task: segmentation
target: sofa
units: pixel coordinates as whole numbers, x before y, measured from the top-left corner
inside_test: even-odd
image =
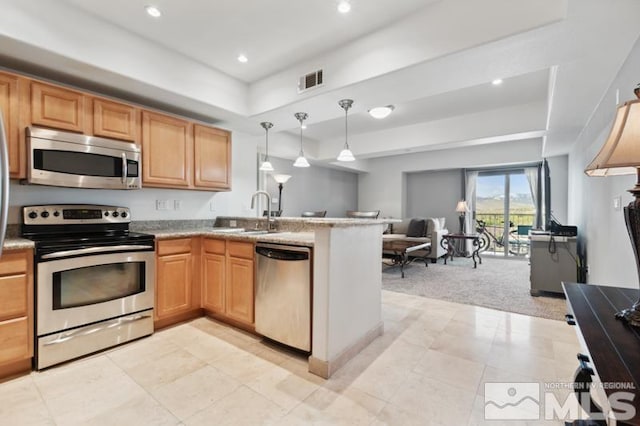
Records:
[[[383,235],[383,241],[404,240],[419,242],[431,242],[431,251],[427,253],[425,250],[419,250],[411,253],[410,256],[415,257],[425,257],[435,263],[437,259],[444,256],[448,251],[441,246],[442,237],[449,233],[445,226],[445,217],[441,218],[405,218],[400,222],[392,223],[388,228]],[[383,248],[383,255],[393,255],[393,251],[388,251]],[[414,222],[412,226],[412,219]]]

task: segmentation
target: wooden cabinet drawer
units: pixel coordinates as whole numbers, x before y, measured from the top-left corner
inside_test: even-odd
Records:
[[[207,238],[202,241],[205,253],[211,253],[225,255],[226,244],[225,240],[215,239],[211,239]]]
[[[0,321],[27,316],[28,312],[28,298],[27,275],[15,275],[11,276],[0,277]]]
[[[77,92],[37,82],[32,82],[31,87],[31,120],[32,124],[45,126],[73,131],[82,133],[84,130],[84,97],[82,93]]]
[[[29,323],[27,317],[22,317],[17,319],[0,322],[0,364],[31,357]]]
[[[9,275],[23,274],[27,271],[28,263],[27,252],[9,252],[6,251],[2,253],[2,258],[0,262],[0,276]]]
[[[228,252],[229,256],[242,258],[249,259],[254,259],[254,243],[249,243],[233,241],[229,241],[227,245]]]
[[[158,241],[157,248],[157,254],[160,256],[186,253],[190,253],[192,248],[191,244],[192,240],[191,238],[184,238],[182,239],[178,239],[164,240]]]

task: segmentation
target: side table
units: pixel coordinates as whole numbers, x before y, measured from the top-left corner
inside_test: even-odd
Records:
[[[471,234],[452,233],[444,235],[440,243],[442,247],[446,249],[447,253],[444,257],[444,263],[447,264],[447,257],[453,260],[454,255],[458,257],[472,258],[474,263],[474,268],[477,268],[478,263],[482,264],[482,260],[479,253],[480,247],[480,234]],[[471,240],[474,248],[471,254],[467,256],[465,252],[459,251],[454,243],[456,240],[465,242]]]

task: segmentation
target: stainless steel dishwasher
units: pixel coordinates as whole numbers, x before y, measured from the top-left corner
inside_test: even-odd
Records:
[[[310,352],[311,348],[311,274],[310,249],[306,247],[261,243],[257,243],[256,250],[257,272],[255,302],[255,331],[273,340],[304,351]]]

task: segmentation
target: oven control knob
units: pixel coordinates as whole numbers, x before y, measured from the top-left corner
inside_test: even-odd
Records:
[[[28,213],[28,217],[32,219],[36,219],[38,216],[38,214],[34,211],[32,211]]]
[[[108,217],[109,215],[109,211],[105,211],[104,214],[105,217]]]
[[[60,216],[60,212],[58,211],[54,211],[53,215],[54,217],[58,217]]]
[[[115,210],[112,214],[113,217],[118,217],[119,215],[120,214],[116,211]]]
[[[127,212],[123,212],[119,215],[123,218],[126,218],[128,216]]]
[[[49,216],[49,212],[47,211],[42,211],[40,215],[43,218],[48,218]]]

